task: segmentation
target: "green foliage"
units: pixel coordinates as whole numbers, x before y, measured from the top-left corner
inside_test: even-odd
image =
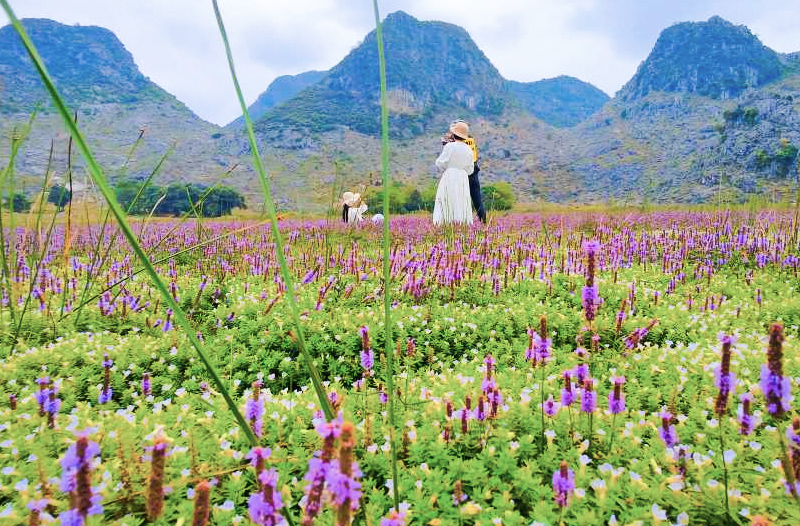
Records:
[[[233,208],[246,208],[246,204],[243,196],[235,190],[226,186],[207,187],[203,185],[194,184],[174,183],[164,188],[125,178],[118,181],[115,187],[116,197],[122,207],[131,215],[144,215],[152,213],[159,216],[173,216],[177,217],[193,210],[194,205],[202,217],[219,217],[230,214]]]
[[[510,184],[506,182],[497,182],[482,187],[482,193],[485,205],[488,210],[496,210],[500,211],[512,209],[516,201],[516,196]]]
[[[50,188],[46,202],[54,204],[57,207],[58,211],[62,211],[67,204],[71,201],[72,196],[72,192],[67,188],[57,184],[55,184]]]
[[[757,108],[753,107],[749,107],[744,110],[744,116],[743,114],[744,121],[747,125],[752,126],[755,124],[759,113]]]
[[[433,198],[429,201],[425,198],[429,195],[422,192],[414,186],[394,181],[389,191],[389,205],[391,213],[409,213],[428,209],[433,207]],[[366,202],[370,209],[379,212],[383,210],[383,206],[384,196],[386,192],[382,189],[376,193],[366,198]]]
[[[772,161],[772,156],[767,153],[762,147],[756,151],[755,156],[756,167],[759,169],[762,169],[770,165]]]
[[[785,176],[790,174],[795,166],[795,161],[798,157],[798,147],[794,145],[787,138],[781,139],[779,148],[775,154],[775,158],[777,166],[777,173],[781,176]]]
[[[4,206],[14,212],[26,212],[30,210],[32,203],[30,199],[22,192],[14,192],[9,200],[9,198],[4,199]]]

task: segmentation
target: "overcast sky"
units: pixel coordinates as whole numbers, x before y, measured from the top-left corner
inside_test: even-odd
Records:
[[[703,21],[714,15],[748,26],[766,45],[780,52],[800,51],[800,0],[379,0],[381,16],[400,9],[421,20],[440,20],[463,26],[505,78],[520,81],[533,81],[565,74],[582,79],[613,95],[635,72],[639,63],[647,57],[661,30],[679,21]],[[142,73],[173,94],[204,119],[224,125],[240,115],[210,0],[9,0],[18,17],[47,17],[66,24],[97,25],[112,30],[133,56]],[[314,69],[327,70],[339,62],[375,27],[371,0],[219,0],[239,78],[248,104],[253,102],[275,77]],[[5,26],[8,17],[1,13],[0,24]]]

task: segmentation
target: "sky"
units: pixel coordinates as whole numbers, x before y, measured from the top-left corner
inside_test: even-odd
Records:
[[[738,25],[746,25],[764,44],[781,53],[800,51],[800,0],[378,0],[381,18],[400,9],[420,20],[439,20],[462,26],[506,79],[527,82],[566,74],[591,83],[612,96],[634,75],[638,65],[646,58],[662,30],[681,21],[704,21],[716,14]],[[203,119],[223,126],[241,115],[210,0],[8,0],[17,17],[49,18],[64,24],[99,25],[114,32],[134,58],[142,73],[178,98]],[[237,75],[248,105],[278,76],[312,70],[328,70],[342,60],[376,26],[372,2],[367,0],[217,0],[232,48]],[[7,15],[1,12],[0,25],[8,23]]]

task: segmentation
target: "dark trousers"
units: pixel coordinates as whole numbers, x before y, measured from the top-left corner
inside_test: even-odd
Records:
[[[480,169],[475,162],[474,171],[468,176],[471,200],[480,221],[484,223],[486,222],[486,214],[483,203],[480,184],[478,174]]]

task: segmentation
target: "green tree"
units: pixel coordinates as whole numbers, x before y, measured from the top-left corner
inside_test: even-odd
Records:
[[[26,212],[30,210],[31,206],[31,201],[24,193],[20,192],[14,192],[10,199],[6,199],[4,204],[14,212]]]
[[[235,190],[226,186],[219,186],[211,189],[206,194],[201,206],[201,212],[204,217],[218,217],[231,214],[233,208],[246,209],[246,204],[243,196]]]
[[[148,185],[142,189],[143,182],[132,179],[125,178],[118,181],[115,186],[116,197],[122,208],[132,215],[145,215],[150,213],[153,208],[165,192],[164,188],[147,184]]]
[[[793,145],[790,140],[786,138],[782,138],[780,141],[780,145],[775,155],[776,165],[776,171],[779,176],[787,176],[791,172],[798,154],[798,150],[797,146]]]
[[[488,210],[511,210],[516,201],[516,197],[510,184],[506,182],[498,182],[482,187],[482,194],[485,205]]]
[[[66,205],[71,201],[72,193],[69,189],[58,184],[54,184],[50,189],[47,200],[47,202],[54,204],[59,212],[63,210]]]
[[[401,213],[405,212],[404,206],[406,193],[402,184],[395,180],[389,188],[389,207],[391,213]],[[382,212],[385,193],[385,189],[381,189],[376,193],[365,198],[365,200],[370,210],[376,213]]]

